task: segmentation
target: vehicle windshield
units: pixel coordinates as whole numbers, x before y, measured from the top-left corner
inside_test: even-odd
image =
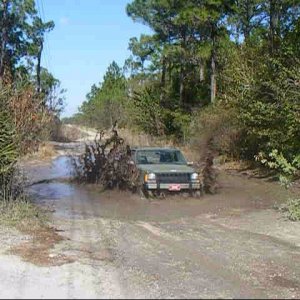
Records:
[[[163,149],[159,150],[138,150],[136,154],[136,160],[137,164],[179,164],[183,165],[187,164],[186,160],[182,154],[179,150],[174,150]]]

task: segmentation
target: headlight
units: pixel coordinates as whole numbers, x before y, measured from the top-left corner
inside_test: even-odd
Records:
[[[194,181],[195,181],[199,179],[199,174],[198,173],[195,173],[191,174],[191,180]]]
[[[148,173],[150,174],[145,174],[145,182],[150,181],[148,180],[152,181],[156,179],[156,175],[153,173]]]

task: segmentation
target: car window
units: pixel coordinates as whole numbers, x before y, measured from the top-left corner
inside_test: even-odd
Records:
[[[137,159],[137,163],[140,164],[155,164],[159,163],[160,159],[160,152],[147,150],[139,150],[141,151],[137,151],[137,156],[136,154]]]
[[[138,164],[186,164],[186,160],[182,154],[179,150],[167,150],[164,149],[160,150],[138,150],[136,154],[136,160]]]

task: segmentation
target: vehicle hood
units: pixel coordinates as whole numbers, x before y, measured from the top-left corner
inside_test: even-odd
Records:
[[[157,173],[192,173],[196,171],[193,168],[186,165],[170,164],[155,164],[151,165],[147,164],[140,164],[136,166],[139,169],[146,172]]]

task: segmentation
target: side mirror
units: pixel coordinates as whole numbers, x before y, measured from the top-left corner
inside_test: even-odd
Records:
[[[188,166],[193,166],[194,164],[194,162],[190,162],[192,161],[188,162],[187,163]]]

